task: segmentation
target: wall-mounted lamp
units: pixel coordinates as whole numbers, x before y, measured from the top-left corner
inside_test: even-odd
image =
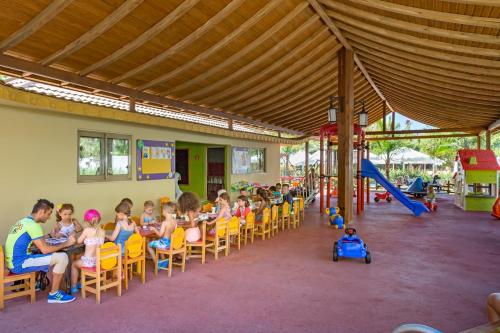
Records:
[[[337,115],[336,117],[337,112],[337,108],[334,106],[334,102],[335,100],[339,100],[340,102],[340,97],[338,96],[330,96],[330,102],[328,110],[328,119],[329,123],[335,123],[337,120]],[[339,106],[338,111],[341,112],[342,112],[341,104],[339,102]]]
[[[358,113],[359,119],[359,125],[362,127],[366,127],[368,124],[368,114],[365,108],[365,101],[363,100],[359,101],[355,101],[355,104],[361,103],[362,104],[362,108],[360,112]]]

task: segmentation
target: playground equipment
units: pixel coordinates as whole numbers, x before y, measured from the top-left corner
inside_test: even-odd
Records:
[[[391,198],[390,192],[387,191],[383,193],[375,193],[374,201],[377,202],[379,202],[381,200],[385,200],[390,203],[392,200],[392,196]]]
[[[337,229],[343,229],[345,226],[343,218],[340,214],[340,209],[337,207],[329,207],[331,208],[326,208],[326,212],[329,216],[329,225],[334,226],[336,230]]]
[[[402,193],[410,194],[417,198],[423,198],[427,193],[426,187],[422,178],[420,177],[416,177],[413,182],[411,182],[407,190]]]
[[[332,190],[332,180],[337,177],[337,151],[333,149],[334,143],[333,138],[337,136],[338,132],[337,123],[329,123],[321,127],[320,132],[320,182],[319,186],[320,200],[320,213],[323,214],[326,208],[330,208],[331,203],[331,199],[335,193],[336,189]],[[360,125],[354,124],[354,131],[357,135],[357,141],[354,142],[354,148],[357,153],[357,171],[356,175],[357,181],[357,205],[356,211],[358,215],[364,210],[364,190],[363,181],[361,173],[361,161],[364,157],[366,147],[365,142],[365,133]],[[367,202],[369,197],[369,186],[367,186],[366,192]],[[326,183],[326,193],[325,190],[325,181]],[[326,142],[326,151],[325,148],[325,140]]]
[[[416,215],[414,216],[419,216],[423,212],[428,212],[428,210],[423,203],[411,200],[401,191],[394,185],[385,178],[376,167],[373,163],[366,159],[363,159],[361,164],[362,174],[363,176],[372,178],[381,185],[399,201],[409,209]]]
[[[492,212],[492,216],[497,217],[495,218],[500,219],[500,198],[497,198],[494,205],[493,206]]]
[[[333,250],[333,261],[338,261],[339,257],[354,258],[364,258],[366,264],[371,264],[371,255],[367,248],[367,245],[362,241],[360,237],[356,235],[356,229],[352,228],[345,228],[345,234],[338,241],[334,243]]]
[[[436,202],[434,202],[426,201],[424,204],[430,212],[432,212],[437,211],[437,207],[438,207]]]

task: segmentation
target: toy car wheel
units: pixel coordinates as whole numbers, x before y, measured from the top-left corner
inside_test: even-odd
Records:
[[[375,202],[379,202],[381,200],[377,197],[375,197],[374,200]]]
[[[387,197],[386,200],[387,202],[391,202],[392,201],[392,197]]]
[[[337,243],[336,241],[334,244],[333,253],[333,254],[332,258],[334,262],[338,261]]]
[[[366,264],[370,264],[371,262],[371,255],[369,251],[367,251],[366,254],[365,258],[365,262]]]

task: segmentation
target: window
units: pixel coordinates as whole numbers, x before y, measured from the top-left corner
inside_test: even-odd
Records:
[[[125,180],[131,180],[131,175],[130,165],[131,163],[131,136],[96,132],[78,131],[78,160],[77,175],[78,182],[106,181]]]
[[[250,148],[250,173],[254,173],[265,172],[265,149],[263,148]]]

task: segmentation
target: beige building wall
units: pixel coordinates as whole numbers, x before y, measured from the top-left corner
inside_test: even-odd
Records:
[[[135,140],[140,139],[174,141],[185,141],[247,147],[262,147],[267,149],[266,160],[267,173],[231,176],[230,183],[245,180],[272,184],[279,181],[279,144],[242,140],[142,125],[77,116],[18,106],[14,106],[0,100],[0,146],[2,150],[2,160],[0,164],[0,182],[2,191],[0,205],[2,216],[0,223],[0,242],[4,243],[6,236],[11,225],[31,212],[31,208],[37,199],[46,198],[56,203],[70,202],[76,207],[75,217],[82,221],[83,210],[90,208],[98,209],[103,215],[103,222],[114,219],[114,207],[124,197],[130,197],[134,202],[133,215],[141,214],[143,202],[147,199],[158,201],[161,196],[174,197],[174,181],[169,180],[135,181]],[[132,180],[127,181],[84,183],[77,183],[77,133],[78,129],[132,135]],[[53,227],[55,220],[54,215],[44,227],[46,231]]]

